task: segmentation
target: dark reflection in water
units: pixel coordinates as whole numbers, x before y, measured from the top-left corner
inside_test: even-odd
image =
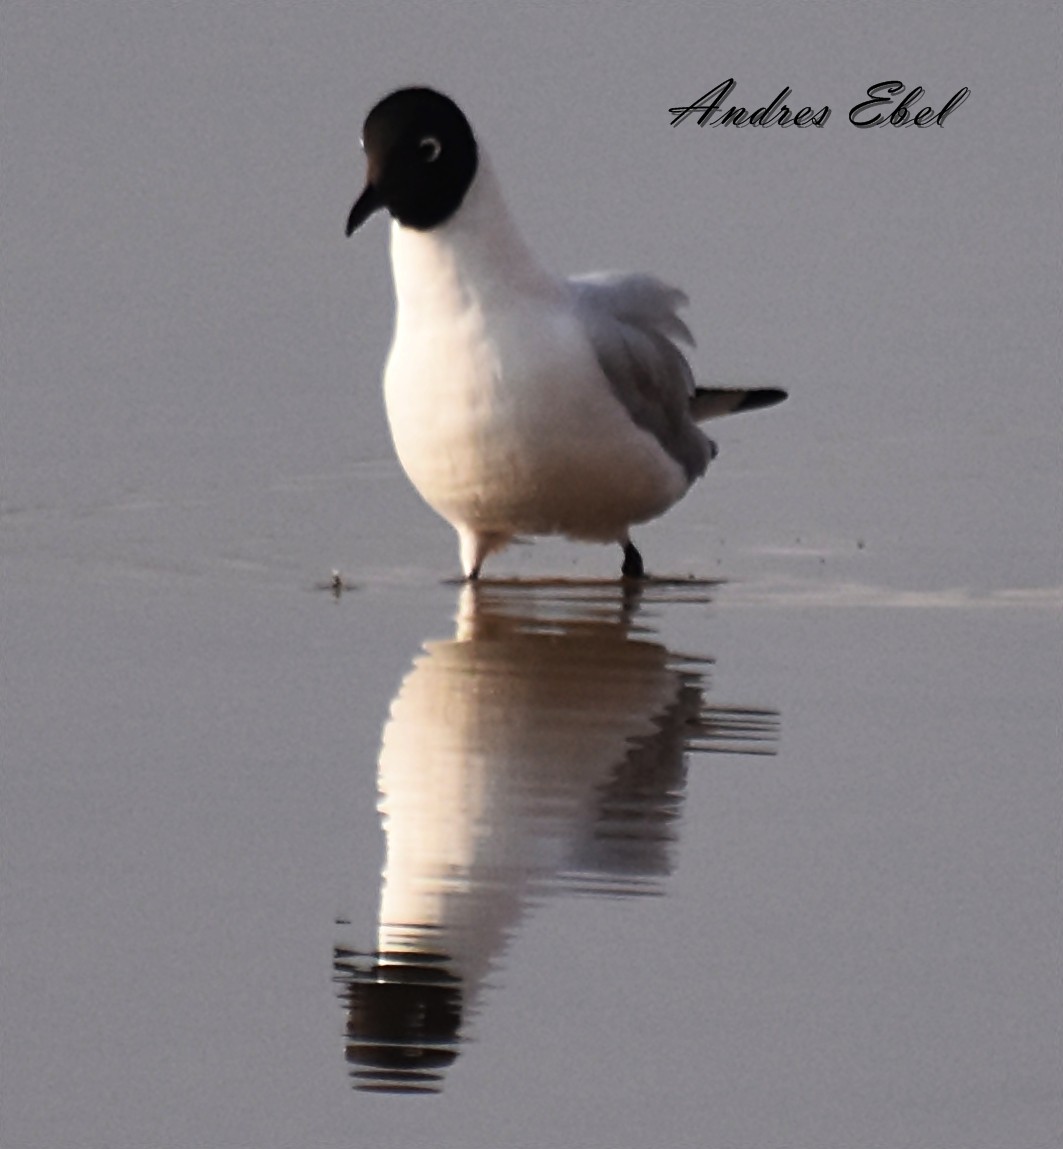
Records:
[[[492,584],[462,588],[454,639],[427,642],[398,690],[383,733],[378,779],[387,843],[375,951],[364,953],[338,945],[333,964],[348,1015],[346,1053],[357,1088],[392,1092],[435,1092],[459,1051],[463,1026],[521,918],[536,899],[559,891],[625,897],[659,894],[672,868],[689,751],[774,754],[779,715],[769,710],[713,707],[704,701],[709,661],[668,651],[640,617],[640,608],[670,603],[705,604],[711,598],[711,584],[653,584],[633,590],[610,584]]]

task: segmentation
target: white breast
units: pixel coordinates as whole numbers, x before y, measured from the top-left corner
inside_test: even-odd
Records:
[[[513,226],[485,161],[458,213],[442,226],[427,233],[392,225],[392,258],[397,298],[396,330],[384,377],[389,422],[400,462],[424,499],[453,525],[509,535],[563,533],[574,537],[613,539],[631,524],[660,514],[687,490],[687,478],[651,435],[637,427],[612,394],[570,303],[566,286],[537,265]]]

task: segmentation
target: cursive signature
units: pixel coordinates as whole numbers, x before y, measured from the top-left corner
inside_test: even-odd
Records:
[[[689,106],[668,108],[673,128],[696,113],[697,126],[793,126],[799,128],[811,126],[822,128],[830,117],[831,109],[825,104],[817,110],[808,105],[793,111],[785,102],[793,93],[787,86],[768,104],[749,111],[746,107],[733,104],[724,110],[724,106],[737,86],[733,77],[711,89]],[[928,127],[933,123],[943,127],[947,117],[967,99],[970,91],[966,86],[959,89],[938,112],[929,104],[915,108],[925,93],[924,87],[917,85],[905,94],[906,84],[893,80],[872,84],[867,90],[868,99],[853,106],[848,115],[849,122],[861,129],[880,125]],[[886,111],[899,97],[899,101],[892,110]]]

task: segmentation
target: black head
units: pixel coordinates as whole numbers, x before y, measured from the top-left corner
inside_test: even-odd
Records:
[[[363,146],[368,160],[367,185],[352,209],[347,224],[348,236],[379,208],[386,208],[399,223],[420,230],[428,230],[446,221],[458,209],[477,171],[477,144],[467,120],[456,104],[445,96],[428,88],[410,88],[396,91],[378,103],[370,112],[363,127]]]

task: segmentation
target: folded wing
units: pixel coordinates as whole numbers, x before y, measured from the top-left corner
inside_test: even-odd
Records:
[[[650,275],[601,272],[571,278],[568,282],[580,316],[600,366],[612,390],[637,425],[654,435],[663,448],[682,466],[691,482],[702,474],[716,452],[715,444],[696,427],[698,422],[776,404],[788,397],[785,391],[775,388],[722,389],[697,387],[690,367],[678,344],[695,345],[691,331],[676,312],[688,302],[686,294]]]
[[[691,333],[676,311],[686,300],[685,294],[651,276],[614,273],[597,273],[569,279],[576,308],[599,364],[616,398],[622,403],[634,423],[655,437],[663,449],[682,467],[691,483],[701,475],[715,454],[715,447],[691,419],[691,404],[696,392],[692,371],[677,342],[693,344]]]

